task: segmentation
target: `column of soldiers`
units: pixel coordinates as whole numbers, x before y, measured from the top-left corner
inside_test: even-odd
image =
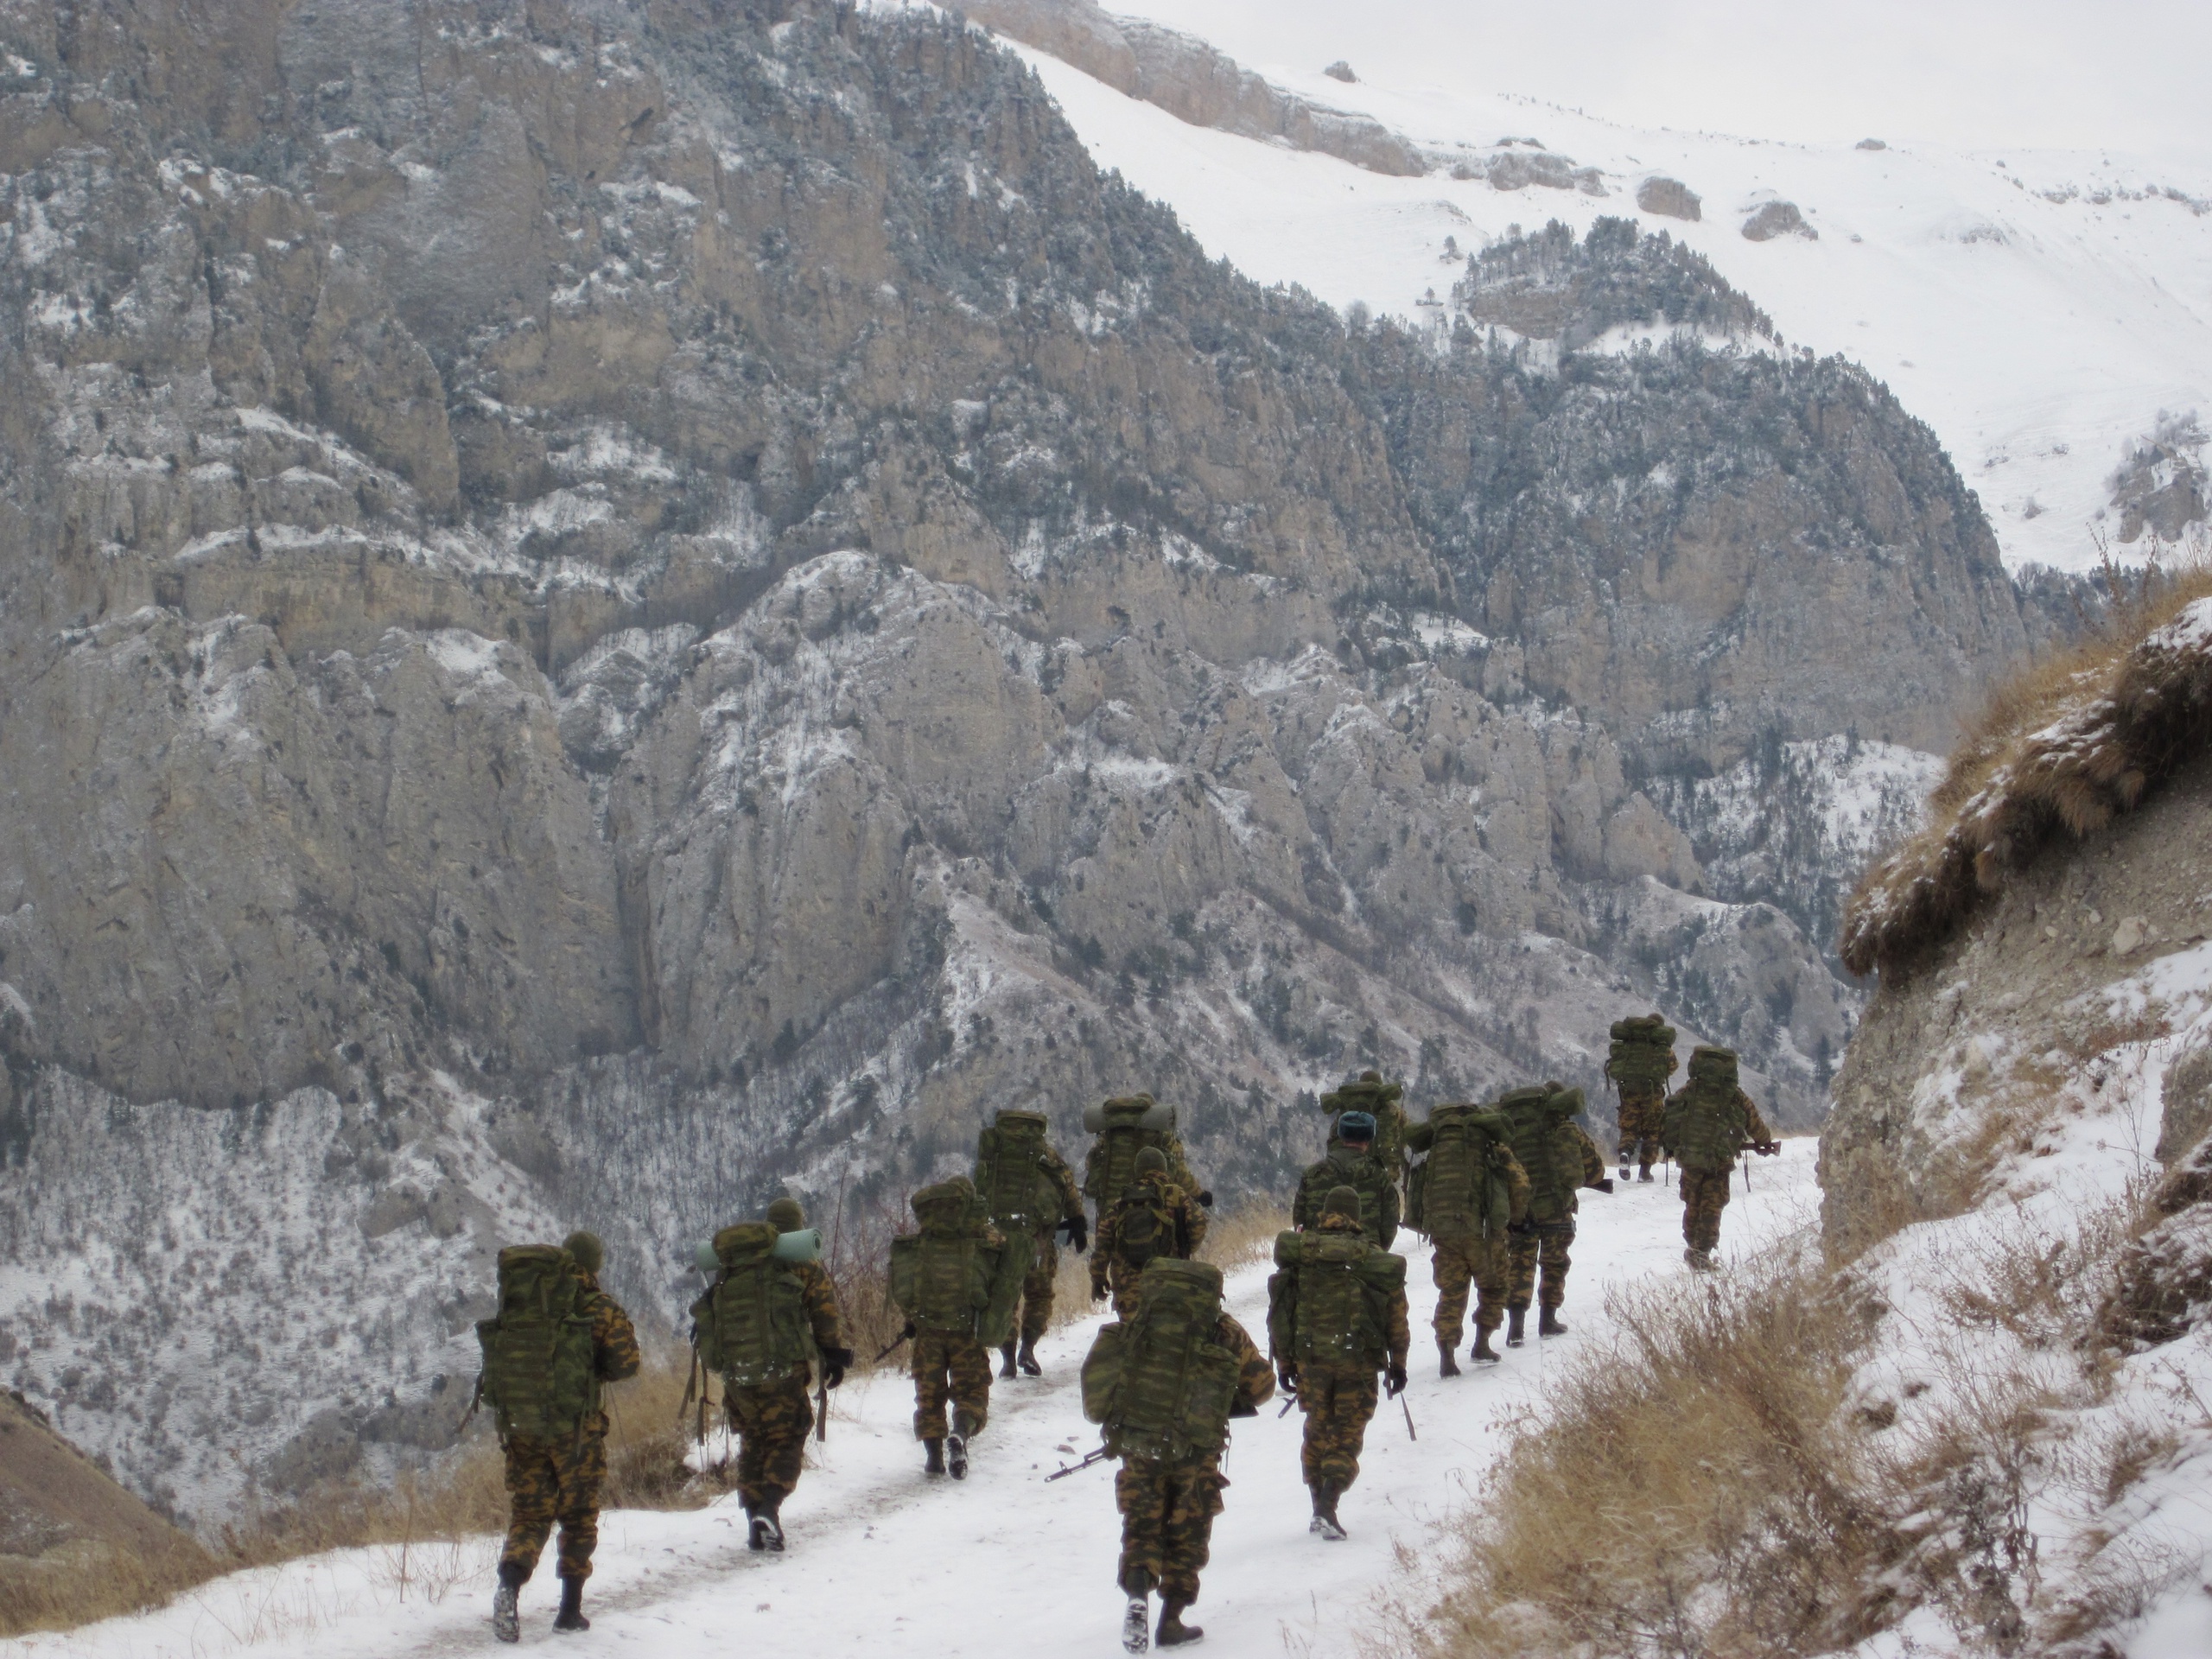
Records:
[[[1381,1401],[1406,1389],[1409,1327],[1404,1259],[1390,1249],[1402,1221],[1432,1240],[1440,1375],[1452,1378],[1471,1290],[1477,1363],[1497,1362],[1493,1333],[1518,1346],[1533,1302],[1540,1336],[1559,1335],[1580,1189],[1615,1190],[1596,1145],[1577,1123],[1583,1093],[1554,1083],[1509,1090],[1492,1104],[1448,1103],[1409,1123],[1398,1087],[1370,1071],[1321,1097],[1331,1121],[1325,1155],[1304,1173],[1268,1283],[1268,1356],[1223,1307],[1220,1269],[1196,1261],[1212,1198],[1193,1178],[1170,1111],[1144,1094],[1113,1099],[1084,1115],[1094,1137],[1079,1187],[1039,1111],[1001,1111],[981,1134],[974,1170],[912,1194],[916,1230],[893,1241],[888,1294],[902,1313],[925,1476],[964,1479],[995,1377],[1041,1376],[1035,1345],[1050,1324],[1060,1246],[1090,1253],[1091,1299],[1113,1305],[1081,1371],[1084,1410],[1103,1431],[1098,1458],[1117,1458],[1125,1649],[1196,1643],[1205,1632],[1182,1617],[1196,1601],[1225,1481],[1219,1466],[1232,1418],[1254,1415],[1280,1385],[1305,1417],[1301,1463],[1317,1537],[1344,1540],[1338,1503],[1357,1478],[1365,1432]],[[601,1385],[634,1374],[639,1356],[629,1318],[598,1285],[600,1241],[580,1231],[558,1248],[519,1246],[499,1254],[500,1313],[479,1326],[486,1359],[479,1394],[497,1413],[512,1511],[493,1611],[499,1640],[518,1639],[518,1599],[556,1520],[561,1527],[559,1630],[580,1630],[607,1458]],[[808,1433],[823,1432],[828,1396],[854,1363],[817,1231],[788,1197],[701,1245],[697,1264],[710,1283],[691,1309],[698,1373],[719,1376],[750,1549],[783,1551],[782,1504],[799,1481]],[[1683,1089],[1667,1096],[1675,1033],[1656,1015],[1618,1023],[1606,1071],[1621,1089],[1619,1173],[1669,1154],[1681,1168],[1687,1260],[1709,1271],[1738,1155],[1778,1151],[1725,1048],[1697,1047]]]

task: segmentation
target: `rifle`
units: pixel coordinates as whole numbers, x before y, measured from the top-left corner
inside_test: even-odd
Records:
[[[1410,1413],[1409,1404],[1406,1401],[1402,1389],[1399,1395],[1401,1404],[1403,1410],[1410,1440],[1417,1442],[1418,1437]]]
[[[875,1357],[874,1363],[880,1363],[911,1338],[913,1329],[910,1326],[884,1349],[879,1352]]]
[[[826,1377],[826,1364],[820,1369],[815,1402],[815,1414],[814,1437],[817,1443],[826,1443],[828,1386]]]
[[[1108,1458],[1110,1454],[1105,1446],[1102,1446],[1089,1453],[1077,1465],[1064,1466],[1043,1478],[1047,1483],[1068,1477]]]

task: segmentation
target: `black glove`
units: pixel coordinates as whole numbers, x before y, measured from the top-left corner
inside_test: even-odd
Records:
[[[1060,1224],[1059,1229],[1069,1248],[1077,1255],[1085,1254],[1089,1246],[1089,1231],[1087,1221],[1080,1213],[1066,1217]]]
[[[1201,1206],[1211,1209],[1214,1203],[1214,1195],[1211,1189],[1202,1189],[1196,1195],[1197,1200]]]
[[[1385,1389],[1389,1397],[1395,1397],[1406,1388],[1408,1380],[1406,1370],[1402,1364],[1394,1363],[1386,1367],[1384,1373]]]
[[[1294,1366],[1284,1365],[1278,1369],[1278,1378],[1281,1388],[1287,1395],[1296,1395],[1298,1387],[1298,1374]]]
[[[912,1320],[909,1319],[906,1323],[901,1332],[902,1339],[912,1340],[918,1333],[918,1328]]]
[[[1778,1141],[1755,1144],[1753,1150],[1762,1156],[1771,1156],[1777,1155],[1781,1149]]]
[[[1594,1189],[1608,1195],[1614,1192],[1614,1179],[1610,1177],[1605,1177],[1587,1184]]]
[[[852,1350],[840,1347],[824,1347],[820,1351],[824,1368],[823,1380],[827,1389],[835,1389],[840,1386],[849,1368],[854,1364],[855,1357]]]
[[[1519,1221],[1509,1221],[1506,1230],[1510,1234],[1525,1236],[1532,1234],[1535,1231],[1535,1224],[1532,1219],[1525,1217]]]
[[[1259,1415],[1256,1405],[1240,1399],[1233,1402],[1228,1414],[1231,1418],[1252,1418]]]

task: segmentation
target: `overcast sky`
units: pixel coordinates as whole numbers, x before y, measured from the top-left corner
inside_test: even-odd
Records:
[[[2160,152],[2212,162],[2212,0],[1102,0],[1108,10],[1151,16],[1205,35],[1255,67],[1312,70],[1342,56],[1364,78],[1408,90],[1427,82],[1471,92],[1522,92],[1636,125],[1669,125],[1782,139],[1922,138],[1968,147],[2041,146]]]

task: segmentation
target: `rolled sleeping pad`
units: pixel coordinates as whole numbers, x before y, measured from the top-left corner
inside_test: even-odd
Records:
[[[822,1236],[819,1229],[808,1228],[781,1233],[772,1251],[772,1259],[787,1262],[812,1262],[819,1261],[822,1249]]]
[[[698,1271],[711,1275],[721,1271],[721,1262],[711,1241],[702,1241],[698,1244],[695,1255],[695,1264]]]
[[[1134,1122],[1146,1130],[1159,1131],[1172,1129],[1175,1124],[1174,1108],[1164,1103],[1155,1103]],[[1085,1131],[1094,1135],[1103,1131],[1108,1126],[1103,1103],[1095,1103],[1084,1109],[1083,1125]],[[1120,1122],[1126,1123],[1131,1120],[1122,1118]]]

